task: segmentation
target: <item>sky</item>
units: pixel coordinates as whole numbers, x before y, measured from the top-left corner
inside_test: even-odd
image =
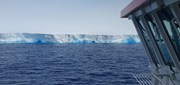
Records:
[[[120,18],[120,11],[133,0],[0,0],[0,33],[37,33],[58,34],[137,34],[134,26],[131,20],[126,19],[124,18]]]

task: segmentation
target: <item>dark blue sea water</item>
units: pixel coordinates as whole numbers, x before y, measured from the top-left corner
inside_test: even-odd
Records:
[[[131,74],[132,73],[143,73],[148,72],[148,61],[145,53],[143,48],[141,44],[1,44],[0,47],[0,85],[136,85],[138,84]]]

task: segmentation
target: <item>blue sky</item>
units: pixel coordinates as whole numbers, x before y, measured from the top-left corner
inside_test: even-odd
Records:
[[[135,28],[130,20],[120,18],[120,12],[126,5],[132,1],[133,0],[0,0],[0,32],[3,33],[20,33],[24,32],[33,33],[48,33],[53,34],[51,33],[66,34],[119,34],[136,34]]]

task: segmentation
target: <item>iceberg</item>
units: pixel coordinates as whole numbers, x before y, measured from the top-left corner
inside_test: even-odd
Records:
[[[46,43],[51,43],[55,44],[62,43],[78,43],[82,44],[91,43],[120,43],[129,44],[140,43],[140,39],[139,39],[138,35],[128,34],[130,35],[98,35],[82,34],[45,34],[29,33],[0,33],[0,44],[13,43],[33,43],[37,44]]]

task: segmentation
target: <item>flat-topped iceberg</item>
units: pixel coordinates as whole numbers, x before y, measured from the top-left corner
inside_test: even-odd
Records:
[[[140,40],[138,36],[136,35],[131,34],[127,35],[98,35],[82,34],[41,34],[25,33],[0,33],[0,42],[1,44],[10,43],[125,43],[129,44],[140,43]]]

